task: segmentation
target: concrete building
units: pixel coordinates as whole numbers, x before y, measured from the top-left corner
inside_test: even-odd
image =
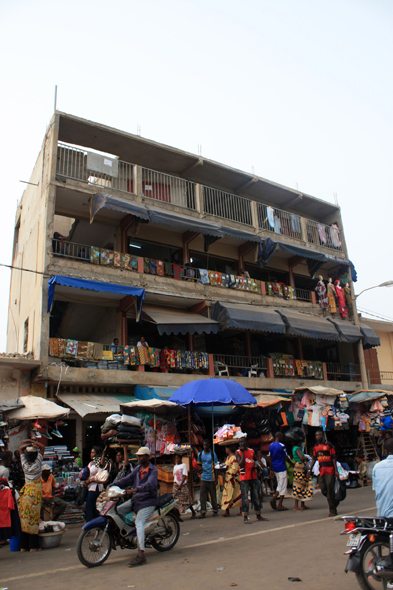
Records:
[[[77,444],[87,441],[86,434],[101,411],[117,405],[119,396],[133,396],[135,386],[175,388],[202,375],[228,374],[251,390],[291,390],[297,386],[317,383],[353,391],[366,384],[361,329],[351,319],[323,315],[314,292],[319,276],[347,281],[353,294],[351,275],[355,272],[349,260],[340,210],[335,205],[228,166],[61,112],[54,113],[36,163],[16,214],[8,329],[8,350],[23,352],[30,349],[40,364],[32,383],[48,397],[58,396],[75,410]],[[143,364],[116,371],[93,360],[49,356],[50,337],[104,345],[109,350],[114,336],[123,345],[135,345],[142,335],[153,348],[208,353],[208,367],[195,369],[185,361],[183,368],[165,372]],[[145,290],[141,324],[136,319],[134,289]],[[52,302],[48,313],[48,281],[52,276]],[[75,283],[74,278],[96,283]]]
[[[384,321],[362,318],[362,324],[366,325],[375,331],[380,341],[380,345],[376,348],[372,347],[368,348],[364,351],[365,355],[365,359],[366,369],[368,373],[368,380],[371,387],[376,388],[380,388],[393,391],[393,323]]]

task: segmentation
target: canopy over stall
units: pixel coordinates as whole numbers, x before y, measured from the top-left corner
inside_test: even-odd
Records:
[[[48,280],[48,303],[47,312],[49,312],[51,308],[54,296],[56,285],[79,289],[83,289],[98,292],[112,293],[118,295],[130,296],[134,297],[135,302],[136,316],[137,321],[140,321],[143,303],[145,296],[145,290],[141,288],[118,284],[108,283],[77,278],[59,275],[56,275]]]
[[[330,322],[334,324],[340,335],[340,340],[343,342],[352,343],[356,343],[362,338],[362,334],[359,328],[350,322],[348,321],[344,321],[334,318],[327,318]]]
[[[167,334],[185,334],[217,333],[219,329],[219,325],[217,321],[210,319],[198,314],[178,309],[173,309],[145,304],[142,315],[157,325],[157,329],[160,335]]]
[[[14,419],[22,421],[25,420],[33,420],[37,419],[54,420],[64,416],[68,416],[70,409],[61,406],[44,398],[36,396],[31,395],[27,396],[19,397],[19,401],[23,403],[24,407],[12,410],[7,413],[7,419]]]
[[[167,400],[174,394],[177,388],[173,388],[156,386],[146,386],[136,385],[134,390],[135,400],[129,400],[131,401],[160,399]]]
[[[307,260],[308,269],[311,276],[313,276],[324,263],[331,262],[351,268],[351,278],[355,283],[357,280],[357,274],[354,265],[350,260],[322,253],[318,251],[308,248],[302,248],[285,243],[271,240],[271,238],[267,238],[263,243],[259,245],[258,256],[258,264],[263,268],[274,255],[276,251],[283,252],[304,258]]]
[[[393,391],[377,390],[359,390],[349,397],[349,403],[359,403],[367,401],[376,399],[383,396],[389,395],[393,395]]]
[[[344,391],[333,388],[327,387],[320,385],[316,385],[318,386],[308,387],[304,387],[306,386],[296,388],[294,389],[293,394],[299,393],[304,391],[307,390],[317,395],[333,396],[344,395]]]
[[[123,403],[130,399],[130,396],[122,396],[119,393],[119,397],[114,396],[89,393],[64,393],[60,392],[56,395],[60,400],[77,412],[77,414],[83,418],[87,415],[102,413],[107,414],[118,413],[120,409],[120,405],[123,399]]]
[[[279,315],[273,310],[264,307],[239,304],[233,304],[218,302],[212,307],[212,317],[220,323],[220,329],[223,330],[230,328],[241,329],[247,329],[258,332],[268,332],[280,334],[285,334],[285,324]]]
[[[325,319],[320,317],[304,314],[290,310],[284,309],[275,311],[282,317],[287,327],[287,334],[301,336],[307,338],[312,338],[338,342],[341,339],[334,325]]]
[[[360,322],[360,330],[363,336],[363,347],[367,349],[375,347],[380,345],[380,339],[378,335],[373,328],[362,322]]]

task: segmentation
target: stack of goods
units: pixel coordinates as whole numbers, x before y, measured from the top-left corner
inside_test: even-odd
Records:
[[[161,349],[150,347],[123,346],[124,361],[124,365],[136,366],[139,365],[149,365],[153,368],[160,367],[166,368],[191,369],[209,369],[209,362],[208,353],[176,350]]]
[[[384,395],[377,399],[364,402],[361,404],[352,404],[353,420],[353,424],[358,426],[358,430],[361,432],[365,432],[375,436],[379,436],[380,431],[388,431],[393,429],[393,422],[392,418],[393,406],[393,397],[391,396]]]
[[[325,431],[334,430],[348,430],[351,411],[349,408],[349,403],[346,395],[334,396],[328,396],[315,394],[306,389],[303,395],[294,395],[291,402],[290,410],[293,414],[295,421],[314,427],[321,428]]]
[[[241,427],[230,424],[225,424],[216,432],[212,442],[215,444],[222,444],[227,443],[230,441],[238,441],[242,438],[244,438],[247,436],[243,431],[242,433]]]
[[[111,414],[105,421],[101,428],[101,439],[107,443],[105,444],[116,443],[122,443],[133,444],[141,446],[144,438],[143,428],[141,426],[141,421],[138,417],[116,414]]]
[[[241,430],[246,433],[248,446],[258,448],[264,452],[268,452],[270,443],[274,441],[267,411],[263,408],[254,408],[248,410],[245,414],[241,423]]]
[[[72,503],[68,503],[65,512],[61,516],[62,521],[66,524],[74,524],[83,522],[85,519],[85,513],[83,507],[76,506]]]
[[[167,449],[170,453],[179,454],[187,454],[189,453],[191,449],[191,445],[187,444],[173,444],[171,443],[167,445]]]
[[[100,264],[106,266],[112,266],[136,272],[138,268],[138,257],[127,253],[123,253],[103,248],[93,247],[90,247],[90,262],[93,264]]]

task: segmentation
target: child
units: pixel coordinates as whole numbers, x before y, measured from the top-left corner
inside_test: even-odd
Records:
[[[182,461],[182,456],[178,454],[175,454],[175,464],[173,470],[174,479],[173,490],[173,494],[177,501],[177,506],[181,515],[190,507],[192,514],[191,518],[193,519],[197,516],[192,505],[192,501],[187,481],[188,471],[187,466]]]

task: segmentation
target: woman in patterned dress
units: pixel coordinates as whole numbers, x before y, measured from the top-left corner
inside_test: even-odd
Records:
[[[22,467],[25,479],[25,483],[20,492],[18,508],[22,531],[21,540],[21,551],[27,551],[34,552],[40,550],[38,537],[42,495],[42,485],[41,481],[42,467],[42,463],[45,446],[35,441],[27,440],[22,442],[20,449]]]
[[[301,447],[296,445],[293,448],[293,459],[295,463],[294,468],[294,476],[292,490],[292,496],[295,500],[294,511],[302,511],[311,508],[305,505],[305,501],[312,500],[313,494],[313,486],[312,477],[307,477],[307,472],[306,468],[307,460],[302,451]],[[299,505],[299,500],[300,502],[300,508]]]
[[[235,449],[234,445],[228,445],[225,449],[227,455],[226,464],[227,468],[225,478],[224,488],[222,496],[221,509],[225,511],[223,517],[230,517],[230,508],[240,508],[239,516],[242,514],[241,509],[241,500],[240,477],[239,465],[235,453]]]

